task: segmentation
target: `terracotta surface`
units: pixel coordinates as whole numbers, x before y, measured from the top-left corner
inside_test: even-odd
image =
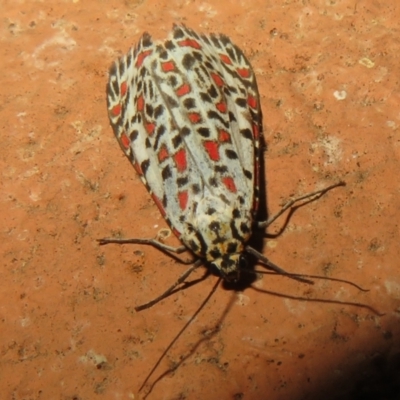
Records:
[[[399,3],[381,0],[204,2],[200,1],[126,1],[2,2],[0,62],[1,181],[0,370],[0,398],[17,400],[50,399],[76,400],[99,399],[163,399],[397,399],[400,391],[400,287],[399,264],[400,74]],[[166,37],[173,23],[184,23],[200,32],[224,32],[245,51],[255,69],[260,89],[268,151],[266,155],[268,207],[272,213],[290,196],[307,192],[342,179],[348,183],[295,212],[282,236],[265,242],[263,253],[290,272],[321,275],[351,281],[370,291],[365,293],[343,282],[316,280],[312,286],[269,274],[238,293],[220,287],[163,360],[140,393],[139,388],[163,352],[208,295],[217,278],[213,276],[138,314],[132,309],[162,293],[186,268],[154,249],[141,246],[99,246],[95,239],[118,234],[127,237],[154,237],[167,226],[115,140],[107,118],[104,89],[109,65],[147,30],[156,38]],[[269,231],[276,231],[285,222],[283,217]],[[347,303],[359,303],[375,308],[383,317],[368,308]],[[172,236],[167,243],[179,244]]]

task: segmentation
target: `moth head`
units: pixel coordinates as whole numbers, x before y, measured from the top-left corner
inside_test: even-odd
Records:
[[[216,269],[220,274],[223,279],[228,282],[237,282],[240,277],[240,271],[247,265],[247,261],[245,256],[241,253],[236,253],[232,254],[226,254],[216,259],[211,262],[212,267]]]

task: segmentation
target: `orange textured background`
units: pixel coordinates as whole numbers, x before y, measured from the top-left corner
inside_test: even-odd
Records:
[[[396,399],[400,389],[400,311],[399,236],[400,204],[399,181],[400,161],[400,46],[399,35],[400,3],[381,0],[338,1],[181,1],[175,0],[93,1],[4,1],[0,6],[0,106],[1,130],[0,253],[0,398],[22,400],[51,399],[74,400],[101,399],[138,399],[148,394],[148,399],[350,399],[355,398]],[[173,23],[184,23],[199,32],[224,32],[246,53],[256,73],[262,102],[265,136],[269,147],[266,156],[268,206],[272,213],[291,195],[307,192],[344,178],[348,186],[333,190],[324,197],[296,211],[282,236],[266,242],[264,254],[290,272],[322,275],[349,280],[370,290],[366,293],[339,282],[317,280],[314,287],[269,274],[254,284],[256,288],[281,293],[281,298],[249,287],[240,293],[220,288],[166,356],[141,393],[137,391],[161,354],[200,305],[215,283],[215,276],[174,295],[146,311],[136,314],[132,308],[157,296],[178,278],[184,268],[154,249],[137,246],[98,246],[96,239],[118,233],[126,237],[154,237],[167,226],[140,181],[119,148],[108,122],[104,95],[108,68],[112,61],[135,44],[144,30],[160,39],[166,37]],[[354,302],[371,306],[385,315],[379,316],[370,309],[339,303]],[[294,300],[288,296],[337,301],[332,303]],[[175,371],[162,375],[183,360]],[[172,236],[167,243],[178,244]],[[271,230],[279,229],[282,219]]]

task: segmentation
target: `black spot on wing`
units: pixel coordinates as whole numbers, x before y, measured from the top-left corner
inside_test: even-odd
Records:
[[[164,99],[165,97],[166,102],[170,108],[177,108],[179,105],[179,103],[172,97],[166,94],[164,94]]]
[[[216,98],[219,96],[218,92],[214,85],[211,85],[208,91],[208,93],[211,97],[215,99]]]
[[[238,156],[236,152],[230,149],[226,149],[225,152],[226,155],[228,159],[238,159]]]
[[[201,40],[207,44],[210,45],[210,42],[208,36],[207,36],[203,34],[201,35],[200,36]]]
[[[186,98],[183,102],[184,107],[187,109],[191,109],[196,108],[196,104],[194,99],[192,98]]]
[[[214,169],[215,171],[216,172],[222,174],[222,175],[227,173],[228,171],[228,170],[227,166],[223,165],[215,165]]]
[[[192,186],[192,190],[194,194],[196,194],[200,193],[201,189],[199,185],[197,184],[193,184]]]
[[[180,145],[182,142],[182,136],[181,138],[180,134],[177,134],[176,136],[172,138],[172,142],[174,149],[177,149]]]
[[[181,135],[184,137],[190,135],[191,131],[187,126],[183,126],[185,127],[182,127],[181,131]]]
[[[171,169],[170,169],[169,165],[168,165],[164,167],[161,173],[162,177],[162,178],[164,181],[172,177]]]
[[[144,47],[148,47],[152,46],[153,42],[152,44],[151,36],[146,32],[145,32],[142,37],[142,46]]]
[[[253,174],[249,171],[245,169],[243,171],[245,176],[250,180],[252,180],[253,176]]]
[[[236,63],[237,61],[236,54],[233,50],[232,47],[227,47],[229,48],[226,48],[227,53],[233,62]]]
[[[173,41],[169,40],[165,41],[164,45],[167,50],[171,50],[175,49],[176,46],[175,45]]]
[[[158,118],[163,114],[164,110],[164,106],[160,104],[160,105],[157,106],[154,110],[154,118],[156,119]]]
[[[178,82],[177,77],[174,75],[169,75],[168,78],[168,82],[169,86],[172,86],[170,87],[175,88],[177,86]]]
[[[185,35],[183,31],[180,27],[176,26],[175,25],[173,32],[173,37],[176,41],[177,40],[184,38]]]
[[[206,210],[206,214],[210,215],[214,215],[212,214],[216,213],[216,209],[211,207],[210,207]]]
[[[211,177],[210,179],[209,177],[209,185],[213,187],[217,187],[218,185],[217,179],[215,177]]]
[[[126,61],[128,68],[131,67],[132,61],[132,55],[130,51],[127,56],[127,63]]]
[[[229,122],[225,121],[225,119],[217,112],[213,110],[209,110],[207,113],[207,117],[211,119],[215,119],[219,121],[226,129],[229,129]]]
[[[119,91],[119,87],[117,79],[110,79],[110,81],[109,83],[113,93],[118,94],[116,95],[120,96]],[[111,70],[110,72],[110,76],[112,74]],[[110,90],[107,91],[110,93]],[[114,96],[113,97],[114,99]]]
[[[118,67],[119,76],[122,76],[124,74],[125,70],[125,62],[119,62]]]
[[[209,94],[207,93],[201,92],[200,95],[201,100],[204,102],[211,103],[212,101],[212,100]]]
[[[140,165],[144,175],[146,174],[149,167],[150,163],[149,159],[145,159],[147,160],[142,161],[141,165]]]
[[[166,130],[165,126],[163,125],[159,125],[156,130],[156,136],[154,142],[154,148],[155,150],[158,149],[159,144]]]
[[[201,52],[195,52],[193,55],[196,60],[200,63],[204,62],[203,61],[203,56]]]
[[[117,62],[113,62],[111,66],[110,67],[109,72],[109,76],[116,76],[117,74]]]
[[[182,60],[182,64],[186,69],[187,70],[191,70],[193,66],[196,62],[195,58],[190,53],[186,53],[188,54],[185,54]]]
[[[235,218],[240,218],[241,214],[239,210],[236,207],[234,210],[233,208],[232,217]]]
[[[216,47],[217,49],[221,49],[221,45],[217,37],[213,34],[209,36],[211,37],[210,38],[215,48]]]
[[[177,184],[179,188],[180,186],[180,188],[187,185],[188,181],[188,176],[183,176],[185,177],[179,177],[177,180]]]
[[[133,143],[138,137],[139,135],[139,132],[136,130],[133,130],[130,135],[130,138]]]
[[[221,34],[220,36],[219,34],[219,38],[221,42],[224,46],[226,49],[231,48],[232,43],[229,38],[225,35]]]
[[[209,138],[210,136],[210,132],[209,128],[203,127],[201,127],[197,129],[197,131],[202,137]]]
[[[208,71],[212,71],[214,70],[214,66],[210,61],[206,61],[205,63],[204,61],[204,66],[206,67]]]
[[[245,108],[247,107],[247,103],[246,99],[241,98],[237,98],[235,102],[239,107]]]
[[[246,129],[242,129],[241,128],[240,133],[244,138],[248,139],[253,140],[253,135],[251,130],[247,128]]]
[[[154,109],[153,110],[153,106],[151,104],[147,103],[145,106],[146,115],[150,118],[152,118]]]

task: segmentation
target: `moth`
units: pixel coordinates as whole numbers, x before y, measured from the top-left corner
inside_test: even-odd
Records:
[[[169,253],[191,252],[196,260],[171,288],[157,299],[137,308],[141,309],[149,307],[167,295],[195,269],[204,264],[216,271],[224,281],[237,282],[246,263],[246,252],[251,254],[277,272],[287,274],[247,243],[256,227],[264,229],[297,201],[320,195],[344,183],[340,182],[289,201],[278,214],[265,221],[258,221],[260,173],[260,141],[263,129],[259,94],[254,72],[244,53],[226,36],[221,34],[202,35],[184,26],[174,26],[172,32],[164,42],[154,42],[148,33],[144,33],[137,45],[111,65],[107,87],[107,103],[109,119],[117,140],[173,232],[184,245],[174,248],[154,239],[128,239],[106,238],[99,240],[100,244],[115,243],[134,243],[149,244]]]

